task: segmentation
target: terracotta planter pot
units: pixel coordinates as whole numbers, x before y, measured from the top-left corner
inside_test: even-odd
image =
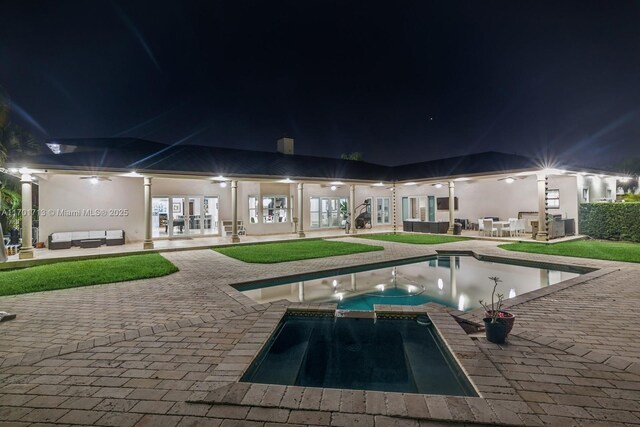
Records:
[[[499,314],[498,321],[503,323],[506,324],[507,328],[507,335],[510,333],[514,325],[515,319],[515,315],[512,313],[500,310]],[[492,316],[492,312],[485,312],[485,318],[491,318]]]

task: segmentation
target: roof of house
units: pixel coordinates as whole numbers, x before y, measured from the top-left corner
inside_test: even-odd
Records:
[[[19,159],[11,159],[15,165],[27,164],[35,168],[62,170],[74,170],[95,173],[110,171],[186,174],[201,175],[220,175],[232,177],[282,177],[327,180],[398,181],[406,181],[505,173],[541,169],[540,163],[528,157],[497,152],[486,152],[396,166],[386,166],[360,161],[308,156],[194,145],[172,145],[132,138],[96,138],[92,139],[68,139],[47,141],[47,145],[56,144],[61,147],[60,154],[46,153]]]

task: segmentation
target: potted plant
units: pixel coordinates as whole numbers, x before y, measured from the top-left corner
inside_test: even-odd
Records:
[[[482,306],[485,310],[485,317],[484,319],[486,336],[488,341],[499,344],[503,343],[513,327],[515,319],[515,315],[506,311],[501,310],[504,300],[504,294],[496,294],[498,283],[502,281],[497,277],[488,278],[494,282],[491,299],[491,305],[489,306],[482,300],[479,301]]]

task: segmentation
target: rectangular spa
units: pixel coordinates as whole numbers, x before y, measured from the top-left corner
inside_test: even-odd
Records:
[[[331,273],[301,276],[295,280],[291,278],[266,282],[244,284],[235,286],[238,290],[259,303],[266,303],[284,299],[294,302],[327,303],[337,303],[339,309],[354,310],[372,310],[374,304],[408,305],[419,305],[430,302],[434,302],[464,311],[472,310],[480,306],[479,299],[490,300],[493,283],[488,277],[497,276],[502,280],[497,289],[507,299],[570,279],[592,270],[561,266],[519,265],[511,263],[478,260],[472,256],[453,255],[425,258],[418,261],[392,263],[381,266],[345,269]]]
[[[374,319],[336,318],[332,316],[286,315],[241,380],[246,382],[328,388],[350,389],[461,396],[477,396],[472,386],[443,343],[427,317],[396,319]]]

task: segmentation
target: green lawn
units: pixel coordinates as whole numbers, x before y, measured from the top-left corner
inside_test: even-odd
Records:
[[[355,236],[355,237],[367,239],[392,242],[414,244],[437,244],[469,240],[468,238],[458,236],[423,234],[383,234],[361,235]]]
[[[14,270],[0,271],[0,296],[69,288],[157,277],[167,275],[175,272],[179,269],[158,253],[150,253],[148,254],[101,258],[75,261],[66,261]]]
[[[383,250],[383,247],[363,244],[333,241],[319,240],[295,240],[295,241],[248,245],[213,248],[216,251],[227,256],[249,263],[275,263],[352,254],[366,252]]]
[[[552,255],[568,256],[616,261],[635,262],[640,262],[640,244],[636,243],[618,242],[594,240],[579,240],[574,241],[550,244],[534,243],[516,243],[500,245],[499,247],[506,250]]]

